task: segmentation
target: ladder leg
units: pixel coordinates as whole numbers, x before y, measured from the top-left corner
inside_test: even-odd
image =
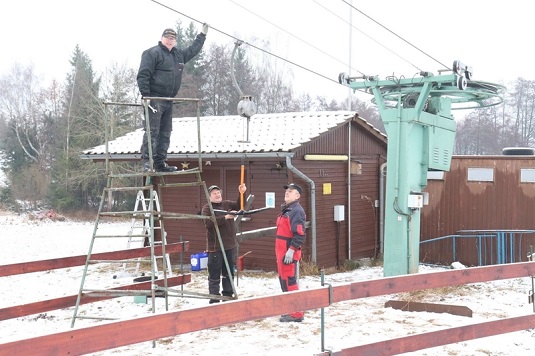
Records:
[[[94,225],[93,232],[83,272],[79,290],[71,321],[71,328],[73,328],[76,320],[79,307],[83,291],[85,280],[87,274],[92,251],[94,245],[96,233],[97,233],[100,215],[104,206],[104,204],[106,193],[106,189],[104,189],[102,194],[98,212],[96,220]],[[111,178],[108,178],[108,185],[112,184],[111,183]]]

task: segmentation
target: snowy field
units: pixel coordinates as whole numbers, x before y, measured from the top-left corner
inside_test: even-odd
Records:
[[[528,293],[531,289],[531,278],[521,278],[488,283],[482,283],[448,289],[448,293],[432,291],[419,292],[416,300],[414,295],[405,294],[381,296],[338,303],[325,309],[325,349],[335,350],[413,334],[438,330],[508,317],[526,315],[533,312],[533,306],[528,303]],[[312,355],[321,352],[321,335],[320,310],[309,310],[302,323],[280,323],[277,316],[180,335],[151,342],[145,342],[96,353],[93,355],[176,355]],[[0,212],[0,264],[6,264],[87,254],[93,230],[93,222],[35,220]],[[0,308],[77,294],[80,284],[83,267],[76,267],[0,278]],[[535,354],[535,329],[522,331],[414,352],[406,355],[524,355]],[[70,330],[73,308],[0,321],[0,343]],[[98,310],[114,317],[127,318],[152,315],[150,298],[147,304],[135,303],[132,297],[124,297],[80,306],[80,311],[95,315]],[[280,293],[280,287],[275,274],[243,271],[235,282],[240,299]],[[423,312],[406,312],[384,307],[387,300],[406,300],[467,306],[473,311],[473,318],[452,315]],[[382,278],[382,267],[365,267],[349,272],[327,275],[324,282],[333,284]],[[104,286],[111,286],[115,283],[130,284],[133,279],[118,266],[109,266],[87,277]],[[207,294],[207,275],[205,271],[192,272],[192,282],[184,286],[185,290]],[[171,298],[170,311],[208,305],[207,299]],[[126,248],[126,241],[121,239],[106,239],[105,243],[96,244],[93,253]],[[129,223],[100,223],[111,232],[124,235],[129,228]],[[300,278],[301,289],[321,287],[320,276]],[[74,328],[102,323],[102,321],[77,320]],[[164,298],[156,298],[156,313],[165,312]],[[421,266],[420,273],[438,270],[433,268]]]

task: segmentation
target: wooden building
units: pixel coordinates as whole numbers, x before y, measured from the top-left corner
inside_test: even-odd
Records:
[[[374,257],[379,253],[379,171],[386,158],[386,136],[354,112],[336,111],[254,115],[250,120],[239,116],[200,117],[200,132],[198,132],[197,118],[175,118],[173,124],[174,129],[168,154],[168,163],[183,168],[198,167],[198,134],[201,138],[202,177],[207,186],[215,184],[223,188],[223,199],[237,199],[242,164],[245,168],[246,196],[253,194],[254,198],[251,209],[266,207],[266,193],[275,193],[276,208],[250,215],[241,223],[240,232],[246,232],[274,227],[284,196],[284,185],[293,181],[305,189],[301,201],[310,223],[302,259],[315,263],[318,267],[333,267],[347,259]],[[205,192],[197,187],[168,188],[160,198],[164,211],[197,214],[206,202]],[[273,235],[243,241],[239,246],[238,255],[251,251],[243,260],[245,269],[276,270]],[[165,224],[168,242],[189,240],[191,254],[205,251],[206,231],[202,220],[167,220]],[[144,131],[140,129],[109,142],[109,158],[117,161],[140,160],[139,149]],[[104,160],[105,146],[99,146],[83,152],[82,158],[100,161]],[[343,221],[334,221],[334,206],[343,206]],[[165,178],[167,182],[192,181],[185,176],[172,175]]]
[[[503,155],[501,156],[453,156],[450,172],[429,172],[427,188],[423,191],[429,192],[429,205],[423,207],[421,219],[421,241],[436,240],[421,244],[420,257],[421,262],[449,264],[456,260],[468,266],[486,265],[490,264],[526,261],[527,255],[535,246],[535,156],[517,155]]]

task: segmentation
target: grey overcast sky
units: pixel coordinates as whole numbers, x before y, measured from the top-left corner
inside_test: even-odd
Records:
[[[506,84],[520,77],[535,81],[532,42],[535,2],[520,0],[497,2],[478,0],[425,1],[421,0],[390,1],[382,0],[281,0],[259,1],[231,0],[161,0],[157,2],[149,0],[17,0],[3,3],[0,37],[2,52],[0,59],[0,75],[7,73],[14,63],[26,64],[33,63],[36,73],[42,76],[45,84],[54,78],[61,82],[70,68],[68,61],[76,44],[92,59],[95,71],[102,72],[114,62],[137,69],[142,51],[158,42],[164,27],[174,27],[178,19],[186,26],[193,20],[199,30],[204,21],[213,27],[208,34],[206,46],[212,43],[234,45],[232,36],[264,49],[263,41],[271,40],[270,52],[320,74],[314,74],[288,63],[277,61],[277,65],[293,70],[294,86],[297,90],[339,99],[346,97],[349,90],[335,83],[340,72],[348,72],[350,55],[352,74],[413,77],[420,69],[434,72],[458,59],[473,67],[475,80]],[[350,40],[350,7],[348,3],[400,36],[402,40],[354,9],[351,16],[353,27]],[[252,56],[260,55],[260,51],[244,44],[244,49]]]

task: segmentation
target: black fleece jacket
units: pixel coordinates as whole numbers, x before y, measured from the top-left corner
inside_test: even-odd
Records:
[[[180,89],[184,64],[188,62],[200,52],[206,39],[206,35],[199,33],[192,44],[188,47],[183,49],[179,49],[174,46],[170,52],[159,40],[157,45],[148,49],[143,52],[140,65],[137,76],[138,89],[143,97],[175,97]]]

